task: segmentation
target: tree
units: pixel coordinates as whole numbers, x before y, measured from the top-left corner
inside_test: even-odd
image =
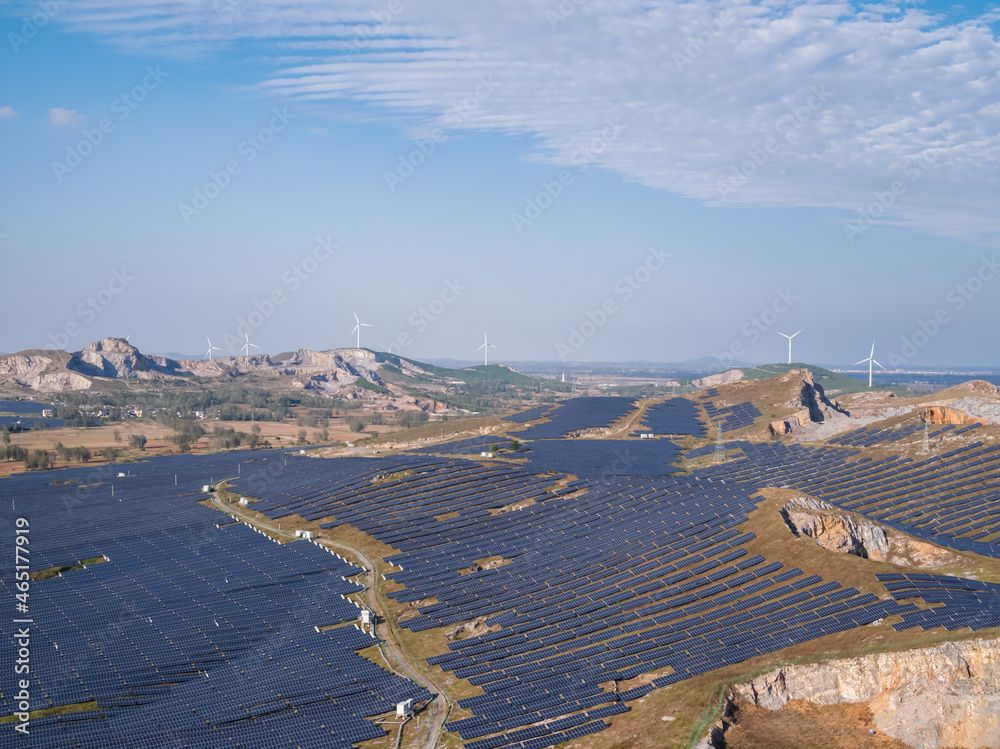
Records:
[[[430,419],[426,412],[418,410],[401,411],[397,416],[397,420],[400,425],[406,428],[411,428],[419,426],[425,423]]]
[[[144,450],[147,443],[147,439],[145,435],[141,434],[134,434],[130,435],[129,442],[131,447],[137,449]]]
[[[122,440],[121,430],[116,427],[113,431],[113,437],[116,443],[120,443]]]
[[[499,449],[499,448],[498,444],[494,443],[490,445],[489,450],[492,456],[496,455]]]
[[[114,463],[118,456],[118,450],[114,448],[109,446],[102,449],[100,453],[103,459],[110,463]]]
[[[69,449],[60,442],[58,442],[54,445],[56,452],[57,456],[60,461],[68,461],[70,457],[70,453]]]
[[[8,427],[5,425],[0,425],[0,444],[10,444],[10,436]]]
[[[511,439],[509,446],[510,451],[518,451],[521,447],[521,443],[515,439]]]
[[[318,439],[320,443],[325,443],[329,441],[329,430],[326,428],[322,428],[318,435]]]
[[[298,430],[297,436],[297,440],[296,444],[303,445],[307,443],[307,430],[303,428]]]
[[[0,448],[0,455],[4,460],[15,461],[24,461],[27,456],[27,451],[22,447],[18,445],[8,445]]]
[[[47,470],[51,464],[51,456],[46,450],[36,449],[27,454],[24,459],[26,470]]]
[[[366,425],[361,419],[355,416],[352,416],[347,418],[346,422],[351,432],[358,433],[363,432]]]

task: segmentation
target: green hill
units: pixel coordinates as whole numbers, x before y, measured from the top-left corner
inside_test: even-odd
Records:
[[[763,379],[787,372],[793,369],[808,369],[812,374],[814,381],[822,387],[828,397],[834,397],[859,392],[863,392],[869,389],[864,382],[817,366],[803,363],[795,363],[789,364],[783,363],[781,364],[771,364],[754,367],[748,367],[743,370],[747,379]]]

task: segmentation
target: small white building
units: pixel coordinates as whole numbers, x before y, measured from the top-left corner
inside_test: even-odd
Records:
[[[396,704],[396,717],[399,718],[405,717],[411,713],[413,708],[413,699],[408,699],[404,701]]]

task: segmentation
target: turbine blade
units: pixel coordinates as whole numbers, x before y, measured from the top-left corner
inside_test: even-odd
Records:
[[[873,359],[872,362],[884,370],[887,369],[882,365],[881,365],[878,361]]]

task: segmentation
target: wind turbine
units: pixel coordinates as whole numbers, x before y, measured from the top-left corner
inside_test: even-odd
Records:
[[[362,323],[355,312],[352,312],[355,318],[356,322],[356,326],[351,332],[357,334],[357,348],[360,349],[360,331],[362,327],[373,327],[373,324]]]
[[[250,348],[260,348],[256,344],[252,344],[249,340],[249,336],[247,331],[245,331],[245,345],[239,350],[243,351],[245,356],[250,356]]]
[[[790,335],[782,333],[778,331],[774,331],[779,335],[788,339],[788,363],[791,364],[792,362],[792,339],[800,333],[802,332],[802,328],[794,334]]]
[[[218,350],[222,350],[218,347],[216,347],[211,344],[210,337],[206,336],[208,343],[208,349],[205,355],[209,360],[213,360],[213,351]]]
[[[873,365],[877,365],[884,370],[886,369],[874,359],[874,352],[875,342],[873,339],[870,356],[866,359],[861,360],[854,365],[869,363],[869,378],[868,387],[871,389],[872,385]]]
[[[488,342],[487,334],[484,331],[484,342],[481,346],[477,348],[477,351],[484,350],[484,366],[488,366],[488,352],[490,348],[497,348],[493,345]]]

